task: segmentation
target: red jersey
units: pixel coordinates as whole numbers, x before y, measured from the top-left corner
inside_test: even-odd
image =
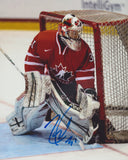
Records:
[[[74,80],[78,83],[76,84],[81,84],[83,88],[94,88],[94,63],[92,54],[90,49],[88,45],[82,40],[81,46],[81,50],[79,51],[75,51],[71,50],[68,46],[62,45],[57,31],[42,31],[37,34],[37,35],[33,40],[28,50],[28,52],[25,59],[25,72],[32,71],[38,71],[42,74],[45,74],[45,66],[47,65],[48,70],[51,77],[61,82],[66,84],[69,83]]]

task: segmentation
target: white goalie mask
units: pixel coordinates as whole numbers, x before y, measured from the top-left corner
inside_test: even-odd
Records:
[[[62,22],[59,26],[58,32],[59,30],[59,35],[61,36],[61,40],[67,45],[68,45],[69,48],[75,51],[79,51],[81,48],[81,38],[82,26],[82,22],[76,17],[74,16],[76,15],[68,14],[62,19]]]

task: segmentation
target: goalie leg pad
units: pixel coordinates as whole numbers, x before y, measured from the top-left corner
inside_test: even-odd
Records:
[[[54,95],[56,94],[54,89],[54,88],[51,89],[54,90],[54,92],[52,91],[51,94],[47,100],[47,102],[52,110],[57,114],[61,116],[62,118],[63,116],[62,120],[66,127],[70,120],[70,126],[68,126],[71,131],[80,137],[83,138],[83,142],[86,143],[88,143],[90,139],[91,139],[93,134],[97,128],[98,126],[94,129],[90,120],[88,119],[80,119],[79,114],[79,112],[73,109],[69,106],[66,106],[61,100],[57,100],[60,99],[59,95]]]
[[[18,106],[16,112],[11,113],[7,118],[7,121],[11,129],[13,135],[21,135],[33,130],[40,127],[42,123],[45,119],[46,116],[49,109],[48,105],[45,103],[42,104],[38,107],[28,107],[30,108],[26,107],[19,107],[19,111],[18,108]]]
[[[27,72],[25,76],[26,78],[26,93],[23,104],[24,107],[29,107],[38,106],[45,100],[46,94],[50,94],[51,88],[51,79],[49,75],[41,75],[38,71],[34,71],[32,72]]]
[[[26,128],[24,124],[23,119],[20,115],[18,115],[14,112],[12,112],[6,119],[11,129],[13,135],[20,135],[26,133]]]
[[[44,121],[46,116],[49,109],[49,107],[45,101],[44,103],[39,106],[40,107],[31,108],[29,112],[28,109],[29,108],[24,108],[23,113],[24,120],[25,124],[26,127],[27,125],[27,130],[30,131],[40,127],[41,126],[43,121]]]
[[[32,72],[27,72],[25,76],[26,84],[26,89],[25,94],[21,97],[23,98],[18,98],[15,104],[15,112],[8,116],[7,119],[8,122],[14,135],[20,135],[28,132],[37,128],[41,126],[42,123],[45,119],[47,113],[49,109],[48,105],[45,102],[45,100],[46,94],[50,94],[51,90],[51,79],[49,75],[41,75],[38,71],[34,71]],[[21,123],[22,125],[19,124]]]

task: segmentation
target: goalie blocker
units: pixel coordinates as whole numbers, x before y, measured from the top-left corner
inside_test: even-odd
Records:
[[[84,143],[88,143],[92,137],[94,133],[98,128],[98,124],[97,123],[94,127],[92,120],[96,110],[98,110],[100,105],[98,101],[94,98],[95,96],[94,94],[90,94],[90,90],[86,90],[84,91],[80,85],[78,85],[76,101],[78,102],[76,103],[71,102],[68,98],[63,92],[59,86],[55,81],[51,81],[51,79],[49,75],[40,75],[40,73],[36,71],[32,72],[28,72],[26,73],[26,77],[27,87],[26,94],[24,94],[22,98],[18,99],[17,100],[15,106],[15,111],[8,116],[7,119],[13,135],[21,135],[40,127],[42,123],[45,119],[48,111],[51,108],[55,113],[60,115],[62,118],[63,123],[67,126],[67,123],[70,121],[69,129],[78,136],[82,138]]]

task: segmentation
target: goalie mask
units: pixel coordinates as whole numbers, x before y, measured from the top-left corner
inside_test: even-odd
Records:
[[[69,48],[75,51],[79,51],[81,48],[81,37],[82,27],[82,23],[78,18],[71,14],[67,14],[62,20],[62,22],[59,26],[59,35],[61,36],[61,40],[67,45],[68,45]]]

